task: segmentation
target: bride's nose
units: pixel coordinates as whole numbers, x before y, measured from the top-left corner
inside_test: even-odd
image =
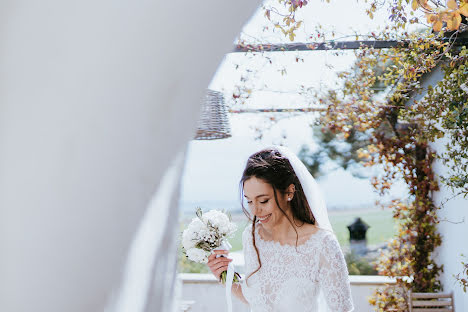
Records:
[[[249,206],[250,210],[252,213],[252,214],[256,215],[257,213],[257,206],[253,203],[252,202]]]
[[[261,209],[260,209],[255,205],[253,205],[252,210],[252,212],[253,214],[259,216],[257,215],[261,215]]]

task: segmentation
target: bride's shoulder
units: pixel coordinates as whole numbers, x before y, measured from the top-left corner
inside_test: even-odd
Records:
[[[332,231],[325,229],[319,228],[319,232],[317,233],[320,233],[321,239],[323,245],[333,249],[340,248],[340,246],[337,238],[333,231]]]
[[[246,240],[252,232],[252,223],[249,222],[245,228],[244,229],[242,235],[243,240]]]

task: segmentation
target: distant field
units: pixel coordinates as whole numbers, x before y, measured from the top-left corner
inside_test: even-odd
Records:
[[[391,212],[386,210],[368,210],[356,210],[333,211],[329,212],[329,217],[336,235],[341,246],[345,246],[349,245],[349,232],[346,226],[353,222],[355,218],[359,217],[370,226],[370,227],[367,233],[368,245],[374,245],[382,243],[394,236],[395,232],[395,227]],[[237,214],[232,216],[238,226],[238,230],[233,238],[229,240],[233,247],[232,251],[237,251],[242,249],[242,233],[248,222],[246,217],[242,214]],[[190,221],[186,219],[185,222]]]
[[[331,212],[329,217],[336,235],[341,245],[345,246],[349,245],[349,232],[346,226],[353,222],[355,218],[359,217],[370,226],[367,232],[368,245],[374,245],[382,243],[393,237],[396,232],[395,224],[390,210],[358,210],[356,211],[349,211]]]

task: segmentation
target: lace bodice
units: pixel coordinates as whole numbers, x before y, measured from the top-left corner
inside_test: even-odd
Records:
[[[255,235],[255,240],[259,253],[262,265],[261,269],[252,275],[246,283],[245,279],[241,282],[242,292],[248,302],[252,312],[284,312],[289,311],[302,312],[322,312],[326,311],[339,312],[348,312],[353,310],[347,267],[342,252],[334,234],[321,228],[305,242],[297,247],[290,245],[282,245],[278,242],[262,240],[258,232],[258,226],[256,226]],[[252,224],[243,231],[243,245],[245,261],[245,277],[258,268],[258,260],[252,241]]]

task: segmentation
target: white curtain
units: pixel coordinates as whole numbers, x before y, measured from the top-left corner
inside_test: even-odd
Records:
[[[2,0],[0,7],[0,311],[17,312],[30,311],[61,312],[118,310],[130,303],[133,311],[167,311],[172,291],[175,260],[174,244],[178,187],[185,146],[192,135],[205,89],[222,57],[231,47],[235,37],[258,3],[248,0],[222,1],[208,0],[200,1],[42,0]],[[150,276],[140,280],[134,276]]]

